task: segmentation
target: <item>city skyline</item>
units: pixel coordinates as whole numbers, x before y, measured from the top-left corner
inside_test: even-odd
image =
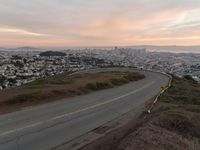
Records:
[[[0,0],[1,4],[0,5],[0,46],[5,47],[31,46],[38,47],[56,47],[107,46],[152,45],[200,45],[199,40],[200,42],[200,0],[142,0],[138,1],[134,0],[90,0],[86,1],[76,0],[48,0],[44,1],[38,0],[32,0],[28,1],[24,0],[19,1],[15,0],[8,0],[6,1]]]

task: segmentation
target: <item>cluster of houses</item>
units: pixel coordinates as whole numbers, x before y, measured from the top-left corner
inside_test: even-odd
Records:
[[[158,71],[165,72],[181,77],[187,75],[191,76],[195,80],[200,82],[200,54],[196,53],[176,53],[158,52],[148,51],[145,49],[138,49],[129,47],[125,48],[121,47],[116,47],[107,49],[106,48],[102,49],[98,48],[84,49],[73,51],[75,53],[80,54],[84,52],[85,53],[93,57],[103,59],[108,62],[109,62],[115,66],[129,66],[143,69],[148,70]]]
[[[159,71],[171,73],[181,77],[185,75],[191,75],[195,80],[200,81],[200,54],[182,54],[155,52],[149,52],[144,49],[122,48],[116,48],[103,49],[87,48],[88,49],[65,50],[62,55],[57,52],[60,56],[51,56],[55,53],[46,53],[48,54],[43,56],[36,52],[28,53],[27,51],[27,55],[23,52],[13,56],[10,51],[6,57],[6,52],[4,52],[4,56],[0,55],[0,90],[6,88],[17,87],[32,81],[36,80],[36,79],[63,73],[66,72],[71,72],[98,67],[113,66],[129,66],[149,70]]]
[[[82,70],[92,68],[99,66],[104,66],[109,65],[102,59],[101,59],[75,54],[69,54],[65,56],[43,56],[37,55],[29,57],[19,56],[13,56],[9,58],[3,59],[1,59],[0,70],[0,89],[16,87],[33,81],[39,78],[56,75],[57,74],[61,74],[65,72],[73,72],[78,70]]]

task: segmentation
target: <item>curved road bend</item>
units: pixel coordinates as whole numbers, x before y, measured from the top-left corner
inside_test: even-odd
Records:
[[[133,109],[144,103],[155,96],[159,91],[161,85],[167,85],[169,80],[167,76],[157,73],[142,71],[132,70],[143,74],[147,77],[145,79],[118,87],[110,89],[100,91],[81,96],[79,96],[65,100],[25,109],[21,111],[16,112],[0,116],[0,150],[48,150],[52,148],[75,138],[104,124],[105,123],[112,120]],[[130,71],[130,69],[121,68],[120,70],[126,71]],[[114,69],[105,69],[108,70],[118,70],[118,68]]]

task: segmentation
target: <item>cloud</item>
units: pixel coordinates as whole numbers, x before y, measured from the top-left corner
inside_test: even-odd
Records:
[[[187,39],[190,44],[196,43],[196,38],[186,38],[189,37],[198,37],[200,29],[200,19],[199,15],[200,11],[200,0],[89,0],[85,1],[81,0],[23,0],[20,1],[16,0],[0,0],[0,34],[0,41],[5,40],[0,45],[21,45],[23,41],[27,41],[23,44],[30,45],[34,44],[43,45],[60,46],[80,46],[84,45],[93,46],[116,45],[148,44],[151,43],[156,44],[160,44],[164,41],[175,44],[183,42]]]
[[[0,33],[5,33],[3,34],[10,33],[21,35],[25,35],[36,36],[46,36],[46,34],[37,33],[28,31],[22,29],[10,28],[1,28],[0,26]]]

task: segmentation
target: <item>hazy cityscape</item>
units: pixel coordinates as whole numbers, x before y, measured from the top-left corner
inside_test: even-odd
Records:
[[[71,72],[88,69],[100,67],[110,67],[114,66],[135,67],[140,69],[156,71],[164,72],[176,75],[177,76],[182,77],[185,75],[189,75],[197,81],[200,81],[200,54],[196,53],[178,53],[156,52],[150,52],[145,49],[125,48],[120,47],[108,48],[92,48],[72,49],[62,50],[63,56],[39,56],[44,50],[35,49],[26,47],[28,48],[21,48],[9,50],[0,51],[0,89],[15,87],[31,82],[39,78],[43,78],[45,77],[63,73],[64,72]]]
[[[0,150],[200,150],[200,14],[200,0],[19,0],[0,0]]]

